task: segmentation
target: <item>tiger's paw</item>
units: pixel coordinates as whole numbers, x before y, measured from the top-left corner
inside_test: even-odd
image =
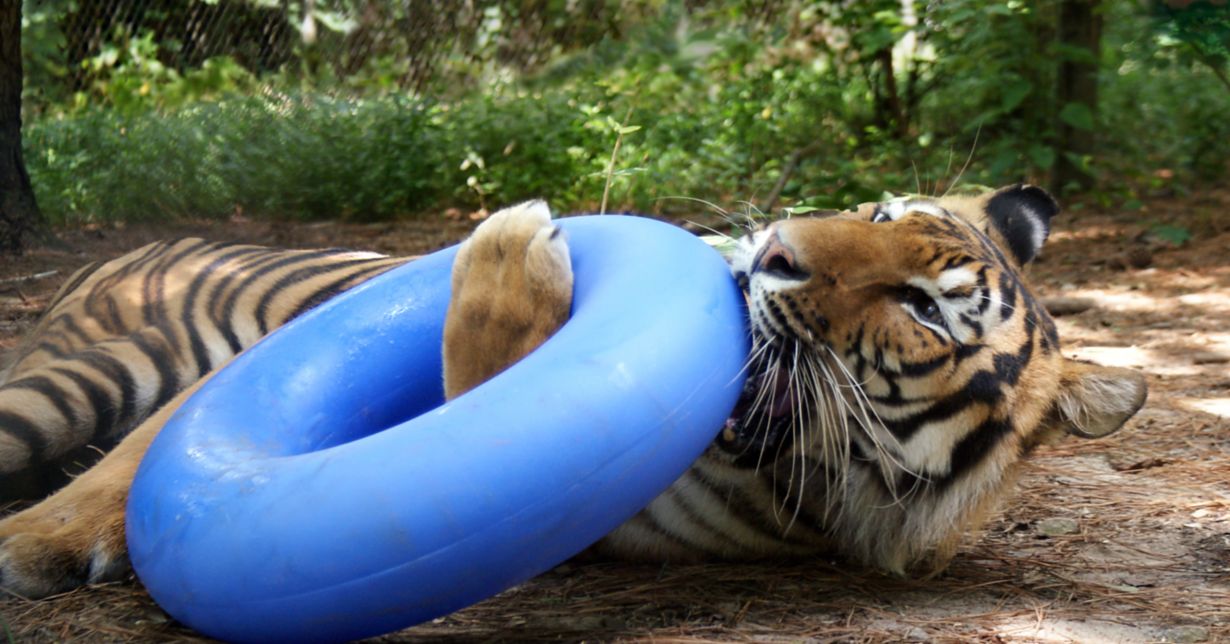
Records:
[[[89,505],[80,507],[72,501],[59,500],[54,496],[31,508],[0,521],[0,591],[30,599],[40,598],[74,589],[82,585],[122,579],[130,569],[125,542],[123,502],[107,504],[105,494]]]
[[[551,222],[550,210],[544,201],[531,201],[499,211],[482,223],[460,249],[453,267],[452,294],[444,331],[444,367],[446,396],[451,399],[491,378],[532,351],[553,334],[568,318],[571,306],[573,278],[568,247],[562,231]]]

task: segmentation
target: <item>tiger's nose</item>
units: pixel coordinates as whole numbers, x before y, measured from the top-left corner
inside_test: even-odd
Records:
[[[763,273],[782,279],[800,281],[807,279],[810,274],[799,265],[795,251],[781,239],[779,231],[773,230],[753,261],[752,273]]]

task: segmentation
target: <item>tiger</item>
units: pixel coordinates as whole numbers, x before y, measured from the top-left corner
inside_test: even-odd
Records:
[[[1062,356],[1055,323],[1027,282],[1024,271],[1043,246],[1060,206],[1049,193],[1020,183],[978,195],[897,198],[840,212],[791,217],[753,226],[729,241],[727,262],[745,298],[751,349],[740,399],[703,454],[665,492],[587,551],[594,556],[642,561],[685,562],[835,557],[892,575],[929,575],[941,570],[1011,492],[1022,465],[1036,448],[1067,435],[1098,439],[1117,430],[1144,405],[1148,385],[1138,372],[1076,361]],[[123,516],[127,492],[142,453],[176,408],[229,360],[290,319],[410,259],[339,250],[288,250],[189,239],[150,245],[72,275],[0,373],[0,474],[8,475],[59,459],[86,444],[118,442],[98,463],[46,499],[0,521],[0,588],[32,599],[128,575]],[[442,349],[446,396],[455,397],[507,368],[551,336],[569,317],[572,277],[568,244],[544,201],[508,207],[483,221],[462,245],[455,260]]]

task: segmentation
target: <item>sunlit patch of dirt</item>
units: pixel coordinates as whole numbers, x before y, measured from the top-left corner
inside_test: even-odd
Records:
[[[822,561],[806,564],[667,566],[570,563],[490,600],[380,641],[646,639],[674,641],[738,640],[792,642],[807,639],[854,641],[1219,641],[1230,639],[1230,214],[1230,192],[1215,190],[1184,198],[1152,200],[1142,211],[1118,214],[1075,210],[1063,216],[1031,277],[1041,296],[1089,298],[1094,306],[1058,320],[1069,356],[1144,370],[1152,388],[1147,406],[1118,434],[1096,441],[1069,440],[1040,451],[1021,477],[1018,495],[962,550],[945,573],[932,580],[895,580]],[[74,267],[163,237],[193,235],[295,246],[348,246],[402,254],[427,252],[460,238],[477,223],[441,218],[379,225],[204,222],[63,232],[74,251],[42,250],[0,265],[0,280],[56,270],[56,275],[0,284],[0,349],[11,347]],[[135,581],[84,589],[40,603],[0,598],[0,617],[17,641],[143,640],[193,637],[158,610]],[[1149,234],[1153,223],[1182,227],[1193,233],[1190,241],[1178,246]],[[689,219],[718,227],[718,220],[698,215]]]

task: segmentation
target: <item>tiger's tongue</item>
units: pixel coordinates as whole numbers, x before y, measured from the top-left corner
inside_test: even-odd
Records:
[[[795,405],[795,395],[783,368],[773,367],[766,372],[750,376],[743,392],[726,424],[727,428],[733,428],[748,420],[744,417],[752,410],[753,402],[767,397],[767,405],[761,408],[769,418],[776,419],[790,414]],[[759,393],[765,390],[766,384],[770,390],[767,394]]]
[[[790,413],[794,406],[795,400],[792,387],[790,387],[789,379],[782,368],[777,367],[764,377],[772,379],[772,393],[771,404],[768,415],[772,418],[778,418]]]

